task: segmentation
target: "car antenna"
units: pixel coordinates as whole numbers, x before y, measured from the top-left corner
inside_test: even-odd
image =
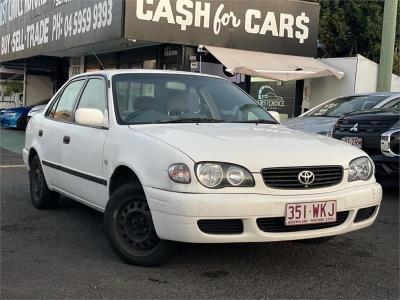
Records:
[[[101,61],[94,51],[92,51],[92,53],[96,58],[100,64],[101,66],[101,70],[104,70],[104,67]]]

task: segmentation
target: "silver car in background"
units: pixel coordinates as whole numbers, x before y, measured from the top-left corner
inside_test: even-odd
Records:
[[[316,133],[324,135],[331,136],[333,128],[336,122],[342,115],[356,111],[365,110],[375,108],[387,108],[395,106],[400,100],[400,93],[395,93],[388,92],[384,93],[377,93],[357,94],[349,96],[343,96],[329,100],[315,107],[298,117],[290,119],[281,123],[289,128],[312,133]]]

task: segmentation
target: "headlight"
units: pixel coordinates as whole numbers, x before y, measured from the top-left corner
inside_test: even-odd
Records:
[[[353,160],[349,163],[348,180],[349,182],[358,180],[362,180],[366,181],[367,180],[372,176],[373,172],[373,165],[371,161],[368,157],[361,157]]]
[[[171,180],[178,183],[182,183],[187,184],[191,182],[191,178],[189,169],[186,164],[179,163],[178,164],[174,164],[169,167],[168,169],[168,173]]]
[[[227,163],[207,162],[197,163],[195,167],[197,177],[200,183],[205,186],[209,188],[237,187],[250,187],[254,186],[254,181],[253,177],[249,171],[243,167]]]

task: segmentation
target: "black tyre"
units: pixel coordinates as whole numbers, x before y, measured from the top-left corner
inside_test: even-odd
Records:
[[[22,116],[24,117],[19,118],[17,122],[17,129],[20,130],[26,130],[26,129],[28,122],[28,118],[26,116]]]
[[[326,242],[335,238],[335,236],[326,236],[328,237],[324,237],[309,239],[297,240],[297,242],[305,244],[318,244]]]
[[[58,205],[59,194],[55,192],[50,191],[47,185],[43,172],[39,157],[37,155],[33,157],[30,163],[29,177],[30,181],[30,189],[31,199],[34,206],[39,209],[53,208]]]
[[[176,243],[169,241],[159,239],[156,233],[148,204],[143,191],[131,184],[125,184],[116,190],[111,196],[107,204],[104,215],[104,220],[105,228],[108,240],[113,250],[119,255],[121,259],[127,263],[147,267],[157,266],[162,264],[174,256],[176,249]]]

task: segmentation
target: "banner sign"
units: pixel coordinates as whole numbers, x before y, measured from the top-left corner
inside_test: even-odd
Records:
[[[121,38],[122,34],[123,0],[85,0],[81,1],[75,0],[0,0],[0,62],[8,60],[47,54],[72,48]]]
[[[126,0],[125,17],[125,38],[149,41],[197,45],[201,44],[246,50],[305,56],[314,56],[316,52],[319,15],[319,5],[315,3],[288,0],[155,0]]]

